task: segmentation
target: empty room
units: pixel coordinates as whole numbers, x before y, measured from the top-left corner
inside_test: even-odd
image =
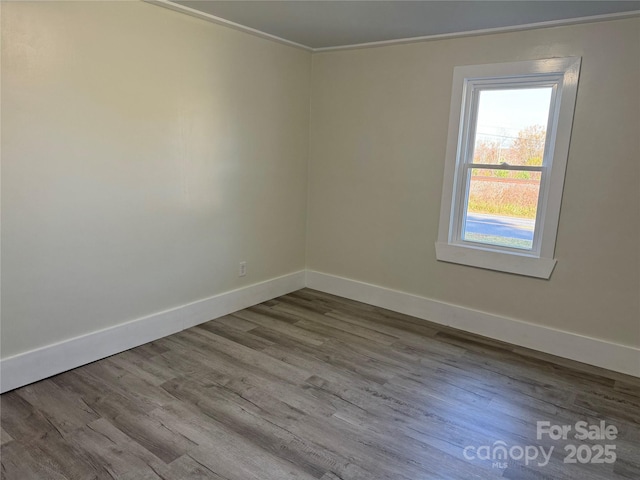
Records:
[[[554,479],[605,480],[640,479],[640,1],[174,1],[165,0],[1,1],[0,6],[0,215],[0,477],[4,480],[299,480]]]

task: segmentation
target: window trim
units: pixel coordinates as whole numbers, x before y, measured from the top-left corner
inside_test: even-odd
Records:
[[[557,261],[554,257],[561,202],[576,99],[581,57],[565,57],[528,61],[455,67],[454,71],[439,230],[436,245],[436,258],[442,261],[546,279],[550,278]],[[545,148],[545,162],[542,171],[536,228],[537,233],[532,250],[521,250],[464,241],[460,238],[463,218],[462,210],[467,191],[466,186],[461,185],[467,154],[472,145],[478,98],[473,92],[483,86],[499,88],[501,83],[507,86],[542,86],[543,82],[555,85],[557,89],[552,95]]]

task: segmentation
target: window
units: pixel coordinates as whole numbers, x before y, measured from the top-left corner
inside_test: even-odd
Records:
[[[564,178],[569,146],[580,65],[580,57],[570,57],[512,63],[455,67],[454,74],[440,223],[436,252],[438,260],[548,279],[556,263],[554,253]]]

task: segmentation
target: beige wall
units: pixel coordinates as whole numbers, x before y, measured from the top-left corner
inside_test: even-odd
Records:
[[[2,2],[2,358],[304,268],[307,173],[310,53],[140,2]],[[248,276],[238,279],[238,262],[248,261]]]
[[[640,134],[640,23],[639,19],[388,47],[314,54],[311,93],[309,89],[311,54],[140,2],[86,2],[2,3],[2,358],[305,268],[305,223],[308,268],[464,306],[624,344],[640,346]],[[453,66],[566,55],[584,57],[556,254],[559,262],[550,282],[437,262],[435,252]],[[237,278],[238,261],[248,260],[248,277]]]
[[[640,346],[640,19],[625,20],[440,41],[317,54],[313,56],[307,268],[442,301],[631,346]],[[557,267],[549,281],[437,262],[434,249],[439,217],[453,67],[457,65],[503,62],[574,55],[583,59],[556,251]]]

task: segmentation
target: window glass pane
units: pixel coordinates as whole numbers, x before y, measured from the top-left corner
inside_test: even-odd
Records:
[[[528,250],[532,249],[541,176],[540,172],[506,170],[502,169],[470,169],[469,194],[463,224],[462,239],[466,241]]]
[[[542,165],[549,110],[552,91],[551,87],[492,90],[480,90],[474,144],[473,163],[488,164],[532,165],[537,166]]]

